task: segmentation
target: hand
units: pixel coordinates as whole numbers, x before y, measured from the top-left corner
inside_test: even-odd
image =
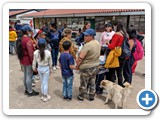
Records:
[[[76,66],[76,70],[79,70],[79,66]]]
[[[106,45],[110,44],[108,43],[110,42],[106,41]]]
[[[36,69],[32,71],[34,71],[34,72],[38,73],[37,69]]]

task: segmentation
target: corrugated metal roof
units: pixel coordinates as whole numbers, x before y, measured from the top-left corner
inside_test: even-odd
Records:
[[[60,15],[75,14],[87,14],[102,13],[107,13],[122,12],[131,12],[144,11],[144,9],[47,9],[49,10],[40,11],[42,12],[33,13],[25,15],[23,16],[28,17],[38,17],[49,16]]]

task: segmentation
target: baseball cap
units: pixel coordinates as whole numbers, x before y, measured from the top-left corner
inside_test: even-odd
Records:
[[[39,38],[38,41],[38,45],[45,45],[46,44],[46,40],[42,38]]]
[[[32,29],[29,25],[25,25],[23,26],[22,26],[21,30],[24,31],[32,31]]]
[[[42,30],[40,30],[39,29],[38,34],[42,34]]]
[[[90,28],[88,29],[84,32],[82,33],[86,36],[95,36],[96,34],[95,30]]]

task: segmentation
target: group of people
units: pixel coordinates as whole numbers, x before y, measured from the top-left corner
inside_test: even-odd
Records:
[[[134,62],[133,54],[127,59],[118,57],[119,63],[119,67],[111,68],[105,68],[107,57],[111,50],[115,49],[117,47],[121,47],[124,41],[124,37],[127,37],[131,52],[134,53],[136,47],[134,42],[137,38],[137,34],[135,29],[129,30],[126,32],[122,22],[118,22],[113,25],[110,23],[105,24],[105,31],[101,34],[100,42],[97,40],[95,40],[96,32],[94,29],[90,28],[91,24],[88,20],[86,22],[83,29],[79,33],[76,39],[77,45],[71,41],[72,30],[68,28],[63,29],[63,31],[57,29],[57,26],[55,22],[51,22],[48,30],[43,30],[39,31],[37,35],[33,37],[33,31],[29,25],[25,25],[21,27],[20,33],[22,33],[18,35],[16,50],[20,63],[23,67],[24,73],[24,80],[25,94],[29,96],[34,96],[39,95],[39,92],[34,91],[32,88],[32,82],[33,72],[38,73],[39,77],[41,81],[41,100],[45,102],[49,100],[52,96],[48,94],[48,85],[49,77],[53,70],[61,69],[62,78],[63,86],[62,91],[63,99],[68,100],[68,101],[72,100],[72,88],[74,77],[73,70],[79,70],[80,76],[80,80],[79,93],[77,98],[79,101],[83,101],[87,92],[88,92],[89,100],[93,102],[95,94],[102,94],[104,89],[100,88],[100,83],[103,79],[107,79],[113,82],[116,82],[116,76],[117,76],[118,80],[118,84],[123,87],[123,83],[126,82],[132,83],[132,73],[131,69]],[[60,52],[60,56],[58,60],[59,51]],[[59,60],[59,65],[57,64]],[[115,76],[115,71],[117,74]]]

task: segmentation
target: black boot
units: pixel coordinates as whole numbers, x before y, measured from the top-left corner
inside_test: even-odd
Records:
[[[28,95],[27,93],[28,97],[32,96],[36,96],[39,95],[39,92],[37,92],[33,90],[30,94],[28,91]]]

